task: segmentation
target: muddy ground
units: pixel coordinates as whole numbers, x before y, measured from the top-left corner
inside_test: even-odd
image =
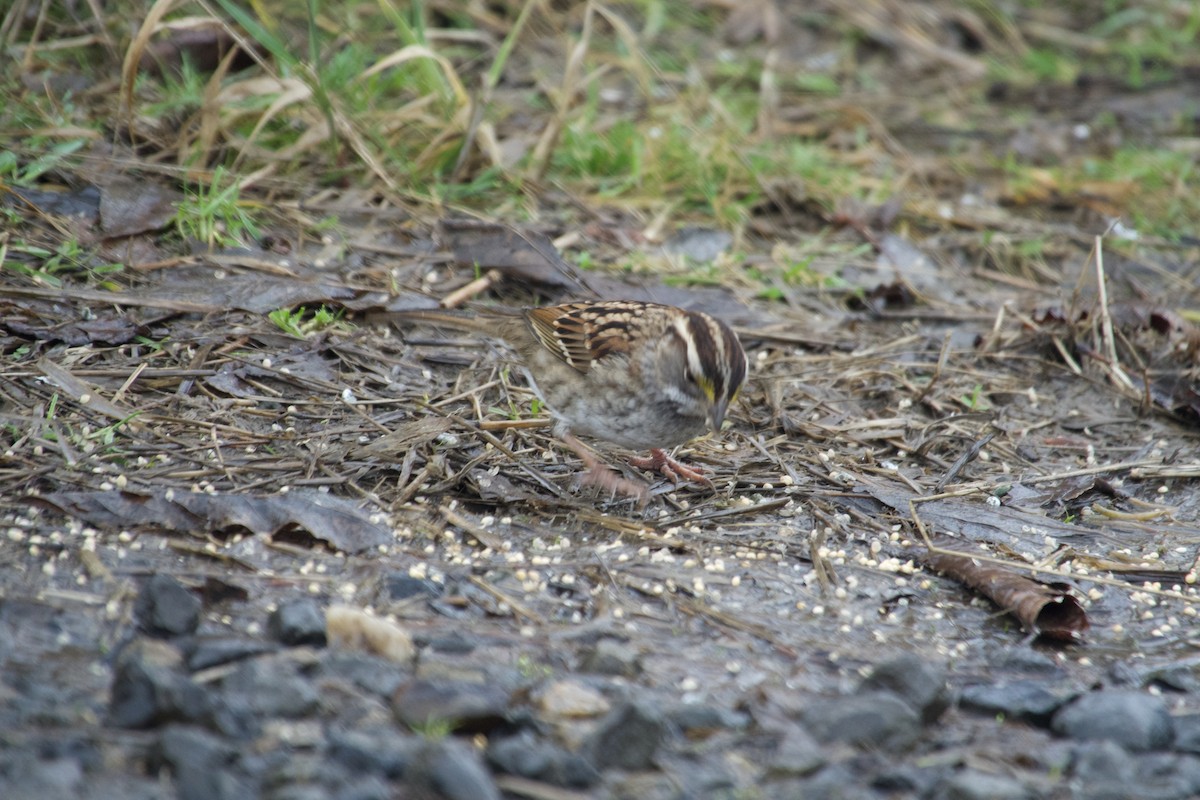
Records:
[[[585,225],[551,212],[544,221],[396,221],[347,199],[339,229],[321,240],[169,255],[106,278],[86,271],[39,280],[36,262],[0,273],[0,497],[0,779],[3,797],[1190,797],[1200,795],[1200,677],[1196,635],[1200,462],[1194,317],[1200,263],[1193,231],[1132,246],[1097,207],[1062,197],[1031,210],[978,186],[955,185],[935,215],[896,206],[852,207],[819,219],[804,206],[768,206],[734,237],[715,224],[682,226],[653,241],[637,216],[609,209]],[[579,486],[580,461],[557,441],[507,349],[478,337],[394,324],[389,312],[433,303],[465,288],[475,303],[517,305],[588,296],[648,299],[708,310],[735,325],[750,357],[750,377],[723,430],[676,453],[709,472],[714,486],[677,486],[623,466],[628,453],[600,448],[609,464],[654,487],[646,508]],[[1094,116],[1124,108],[1130,137],[1167,91],[1197,99],[1183,78],[1152,93],[1094,85],[987,136],[980,153],[1031,148],[1048,157]],[[82,181],[8,191],[9,236],[99,227],[104,204],[143,196],[144,186]],[[817,234],[856,255],[809,264],[819,281],[761,283],[767,265]],[[895,135],[914,163],[944,155],[944,140],[915,125]],[[578,269],[574,262],[615,263],[633,253],[668,265],[663,272]],[[1044,238],[1040,269],[1007,269],[1014,241]],[[95,264],[136,258],[132,240],[95,237]],[[720,263],[720,287],[678,277]],[[297,328],[284,329],[270,312],[301,307]],[[996,112],[1028,101],[999,92]],[[314,322],[316,307],[338,310],[338,320]]]

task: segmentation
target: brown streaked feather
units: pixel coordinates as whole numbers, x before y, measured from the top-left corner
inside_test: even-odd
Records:
[[[561,311],[561,307],[539,307],[525,310],[524,315],[536,339],[545,347],[567,363],[579,368],[575,361],[575,357],[559,332]],[[586,370],[586,361],[581,369]]]
[[[628,308],[617,304],[580,302],[558,306],[529,309],[525,313],[531,329],[541,344],[580,372],[586,372],[592,363],[617,353],[628,353],[630,348],[628,336],[629,318]]]
[[[629,338],[630,316],[626,310],[619,315],[604,310],[590,317],[587,334],[588,344],[593,360],[599,360],[611,354],[630,353],[631,343]]]

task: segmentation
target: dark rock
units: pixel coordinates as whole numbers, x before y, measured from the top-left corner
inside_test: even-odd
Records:
[[[272,651],[272,646],[259,640],[228,637],[194,637],[177,642],[186,660],[189,671],[196,671],[237,661]]]
[[[62,795],[43,791],[35,794],[23,794],[19,789],[14,791],[10,784],[4,784],[4,800],[49,800],[61,797],[84,798],[88,800],[165,800],[172,796],[169,789],[156,778],[152,779],[138,775],[122,775],[109,772],[99,772],[94,774],[85,772],[85,786],[76,794],[68,794]]]
[[[74,647],[93,648],[97,642],[111,635],[111,622],[102,614],[87,614],[45,603],[44,599],[26,598],[10,586],[7,596],[0,595],[0,657],[11,658],[22,653],[22,648],[40,642],[55,649]],[[17,573],[10,571],[0,574],[13,579]],[[17,657],[16,662],[24,661]]]
[[[860,785],[861,775],[844,764],[833,764],[802,780],[782,781],[772,784],[772,797],[804,798],[802,800],[878,800],[878,796],[872,791]],[[779,791],[788,785],[796,787],[789,791]]]
[[[383,657],[352,650],[332,649],[321,653],[320,668],[322,678],[345,681],[374,696],[382,698],[390,697],[404,681],[409,678],[407,672],[399,667],[395,662]]]
[[[443,594],[445,588],[440,584],[431,580],[412,577],[406,573],[392,572],[383,579],[383,584],[389,599],[393,601],[398,601],[416,597],[436,598]]]
[[[686,760],[673,759],[662,765],[662,771],[678,783],[677,796],[681,798],[737,798],[766,796],[752,789],[744,765],[735,758],[719,757],[716,752],[699,754]]]
[[[892,752],[906,749],[914,743],[920,734],[921,722],[917,713],[909,704],[890,692],[874,691],[844,697],[818,700],[807,705],[801,712],[801,717],[811,733],[822,743],[843,742],[871,748],[881,748]]]
[[[339,775],[332,771],[329,761],[315,752],[297,748],[284,748],[274,754],[287,753],[288,757],[272,759],[262,765],[261,773],[263,784],[272,798],[281,797],[308,797],[315,791],[320,796],[327,796],[327,782],[336,782]]]
[[[933,787],[943,780],[946,770],[937,768],[899,763],[892,766],[884,765],[871,781],[871,786],[890,797],[927,797],[932,794]]]
[[[890,691],[904,700],[920,714],[922,722],[926,724],[932,723],[949,707],[951,698],[946,682],[945,671],[914,655],[905,655],[877,665],[870,675],[861,683],[860,690],[870,692],[880,690]]]
[[[1114,684],[1140,688],[1156,685],[1171,691],[1186,692],[1195,692],[1200,689],[1200,665],[1195,657],[1168,664],[1149,666],[1143,663],[1122,661],[1113,664],[1108,671]]]
[[[1200,714],[1189,714],[1173,717],[1173,723],[1175,733],[1174,748],[1181,752],[1196,754],[1200,754]]]
[[[557,748],[551,744],[538,739],[529,731],[523,731],[515,736],[501,738],[491,741],[486,754],[488,761],[503,772],[528,778],[541,780],[552,771],[559,752]]]
[[[477,641],[467,637],[458,631],[452,631],[449,635],[429,639],[428,646],[439,653],[462,655],[473,652],[478,645]]]
[[[383,779],[375,776],[369,776],[348,783],[331,795],[336,800],[393,800],[396,796],[394,789],[387,784]]]
[[[448,738],[437,741],[428,741],[416,754],[405,775],[404,784],[413,796],[421,797],[425,791],[445,800],[500,800],[501,794],[476,749],[458,739]]]
[[[1035,796],[1031,791],[1014,779],[1004,776],[991,774],[971,769],[966,769],[949,776],[935,788],[931,796],[936,800],[1029,800]]]
[[[1079,796],[1097,800],[1123,800],[1140,797],[1138,791],[1135,759],[1122,746],[1110,740],[1080,743],[1073,754],[1069,768],[1070,773],[1080,787]]]
[[[798,726],[792,726],[783,735],[776,749],[766,761],[766,770],[769,777],[810,775],[825,765],[827,758],[819,745],[808,732]]]
[[[628,677],[636,677],[641,674],[643,669],[640,655],[635,647],[627,642],[605,638],[600,640],[584,654],[581,670],[592,673]]]
[[[605,775],[606,783],[598,796],[617,800],[684,800],[689,797],[682,791],[677,779],[673,776],[657,771],[633,772],[632,773],[616,772]]]
[[[582,751],[592,764],[601,770],[613,767],[630,770],[646,769],[651,765],[657,750],[663,740],[666,728],[665,718],[651,702],[625,702],[601,719],[582,747]]]
[[[225,699],[232,707],[248,709],[260,716],[294,718],[306,716],[315,711],[319,703],[320,696],[312,681],[301,673],[296,663],[284,655],[261,657],[242,662],[234,671],[222,680],[221,685]]]
[[[0,786],[4,800],[48,800],[52,798],[83,797],[85,793],[84,772],[79,762],[70,758],[40,758],[30,753],[27,758],[17,758],[6,764],[0,761]]]
[[[1117,661],[1109,666],[1107,672],[1110,683],[1114,685],[1140,688],[1144,687],[1143,669],[1123,661]]]
[[[568,788],[586,788],[594,785],[599,781],[600,775],[586,760],[551,743],[537,738],[531,731],[525,730],[517,735],[493,740],[487,751],[487,760],[499,770],[506,773]]]
[[[356,687],[340,680],[319,677],[315,679],[321,695],[321,722],[331,730],[355,730],[363,727],[374,728],[386,724],[405,733],[409,733],[395,725],[394,717],[386,700],[373,694],[365,693]]]
[[[174,770],[185,769],[196,769],[200,771],[209,771],[215,768],[224,766],[232,761],[236,751],[233,746],[211,733],[195,726],[173,724],[164,727],[157,741],[156,755],[160,762]]]
[[[570,758],[563,763],[563,770],[560,782],[563,786],[582,789],[599,785],[602,779],[602,774],[586,759],[581,756],[570,754]]]
[[[990,715],[1002,714],[1007,719],[1026,722],[1041,726],[1047,726],[1056,711],[1071,699],[1072,695],[1056,692],[1035,681],[1019,680],[1014,682],[965,687],[960,694],[959,703],[962,708]]]
[[[1177,664],[1151,671],[1146,676],[1146,685],[1157,686],[1167,690],[1184,693],[1194,693],[1200,690],[1200,671],[1195,664]]]
[[[1164,753],[1148,753],[1136,757],[1138,780],[1138,800],[1194,800],[1200,796],[1200,758],[1190,755],[1183,755]]]
[[[348,730],[331,732],[328,737],[328,755],[351,774],[365,774],[380,775],[392,779],[402,777],[415,754],[425,743],[417,736],[404,736],[393,729],[374,727],[366,730]]]
[[[182,670],[182,655],[166,642],[143,638],[134,641],[124,648],[118,657],[111,688],[110,709],[111,723],[117,727],[140,728],[171,721],[200,721],[209,715],[210,703],[206,690],[194,682]]]
[[[224,693],[216,692],[210,695],[211,709],[208,716],[209,727],[216,732],[235,740],[247,741],[261,735],[264,718],[256,709],[243,705],[239,696],[227,697]]]
[[[310,645],[315,646],[326,646],[326,624],[325,615],[316,601],[310,598],[300,598],[282,603],[268,618],[268,633],[276,640],[288,646]]]
[[[510,697],[509,692],[495,684],[485,684],[461,681],[416,679],[401,687],[393,696],[392,706],[397,719],[416,731],[428,726],[445,724],[456,733],[488,733],[506,723]]]
[[[0,797],[4,800],[58,800],[62,798],[85,798],[89,800],[165,800],[172,796],[169,788],[156,779],[151,780],[139,774],[120,774],[115,771],[130,763],[111,741],[104,747],[111,760],[96,752],[98,745],[61,730],[49,732],[49,738],[27,739],[23,732],[0,728]],[[68,738],[67,748],[59,738]],[[129,773],[144,771],[135,767]]]
[[[245,779],[230,768],[235,759],[236,752],[233,747],[214,735],[195,727],[172,725],[165,729],[159,739],[156,754],[158,762],[169,768],[174,778],[177,796],[182,800],[216,800],[249,797],[253,795]]]
[[[685,703],[670,709],[667,713],[668,720],[686,736],[693,739],[700,739],[720,730],[743,730],[748,726],[750,721],[747,715],[727,709],[702,703]]]
[[[298,784],[287,784],[273,788],[265,794],[265,800],[328,800],[329,792],[324,785],[316,783],[300,783]]]
[[[35,743],[31,742],[36,751],[38,758],[50,761],[64,760],[77,762],[83,770],[88,771],[104,767],[105,755],[100,744],[92,739],[89,733],[70,731],[46,731],[46,738],[39,736]],[[0,736],[0,743],[5,741],[4,735],[10,732],[5,730]],[[0,769],[4,765],[0,761]]]
[[[194,633],[198,625],[202,601],[176,580],[168,575],[156,574],[142,588],[135,602],[134,613],[142,630],[152,635],[168,637]]]
[[[1062,676],[1066,674],[1061,664],[1054,658],[1042,652],[1025,648],[1006,648],[1004,652],[999,654],[994,660],[998,673],[1005,674],[1015,672],[1021,672],[1032,675],[1053,676]]]
[[[94,719],[96,698],[105,696],[111,685],[111,677],[106,670],[92,668],[92,660],[96,655],[94,647],[82,651],[71,646],[56,653],[42,655],[36,664],[20,663],[15,658],[5,663],[5,657],[21,651],[0,651],[0,733],[30,722],[47,729],[78,730],[90,725]],[[16,647],[29,647],[26,641]]]
[[[1051,727],[1056,734],[1079,740],[1109,739],[1132,751],[1146,751],[1170,748],[1174,735],[1172,720],[1162,699],[1147,693],[1129,690],[1104,690],[1083,695],[1062,708],[1053,716]]]

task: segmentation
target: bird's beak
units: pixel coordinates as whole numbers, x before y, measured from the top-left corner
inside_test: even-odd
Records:
[[[710,411],[709,418],[709,424],[712,431],[718,433],[721,431],[727,408],[728,402],[727,398],[719,398],[714,403]]]

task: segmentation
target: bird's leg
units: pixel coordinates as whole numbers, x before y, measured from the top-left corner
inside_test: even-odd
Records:
[[[713,489],[713,482],[698,467],[690,467],[678,461],[661,448],[652,448],[650,458],[632,458],[627,462],[636,468],[660,473],[677,484],[682,479],[693,482],[704,484]]]
[[[582,460],[587,469],[582,479],[582,484],[595,486],[615,496],[619,494],[636,498],[638,507],[643,509],[649,498],[648,487],[644,484],[623,477],[595,456],[583,443],[570,433],[560,435],[561,440]]]

